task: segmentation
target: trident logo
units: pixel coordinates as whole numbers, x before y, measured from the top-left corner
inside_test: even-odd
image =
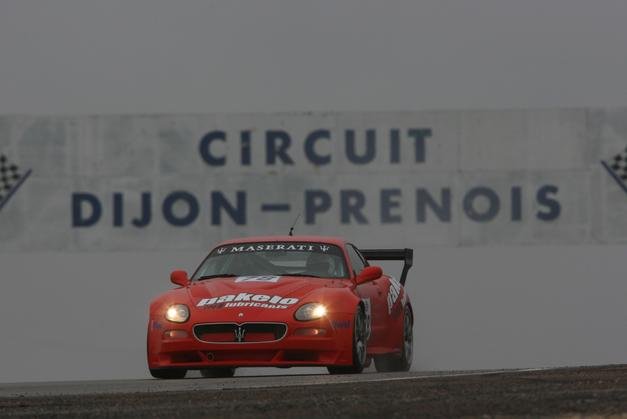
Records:
[[[243,342],[246,331],[244,327],[240,326],[239,326],[234,330],[234,334],[236,342],[240,343]]]

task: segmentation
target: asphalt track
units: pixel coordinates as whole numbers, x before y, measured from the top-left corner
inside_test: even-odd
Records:
[[[472,416],[544,416],[615,415],[627,417],[627,365],[612,366],[519,370],[453,372],[414,372],[398,374],[369,373],[343,376],[317,375],[249,376],[226,379],[140,380],[7,384],[0,385],[0,417],[216,417],[220,418],[295,417],[327,418],[332,417],[449,417]]]

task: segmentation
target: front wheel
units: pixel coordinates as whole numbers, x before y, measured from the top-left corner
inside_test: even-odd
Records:
[[[374,358],[376,370],[379,372],[394,372],[409,371],[412,362],[413,354],[413,317],[410,308],[406,305],[404,312],[403,334],[402,339],[403,344],[400,355],[396,354],[390,354],[377,356]]]
[[[154,378],[163,379],[181,379],[185,377],[187,370],[185,369],[149,369],[150,373]]]
[[[366,316],[363,307],[359,305],[355,314],[353,333],[353,363],[349,366],[328,366],[327,368],[330,374],[354,374],[362,372],[367,362],[367,331]]]
[[[201,369],[200,372],[201,376],[205,378],[228,378],[234,376],[235,368],[229,367],[210,367],[212,368]]]

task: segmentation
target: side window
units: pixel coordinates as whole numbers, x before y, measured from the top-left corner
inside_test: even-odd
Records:
[[[352,269],[357,276],[367,265],[367,264],[360,254],[357,251],[353,245],[349,244],[347,245],[347,249]]]

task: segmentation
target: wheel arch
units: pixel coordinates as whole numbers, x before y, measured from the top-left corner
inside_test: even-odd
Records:
[[[408,299],[404,307],[408,307],[410,311],[412,318],[412,325],[415,320],[415,316],[411,302]]]

